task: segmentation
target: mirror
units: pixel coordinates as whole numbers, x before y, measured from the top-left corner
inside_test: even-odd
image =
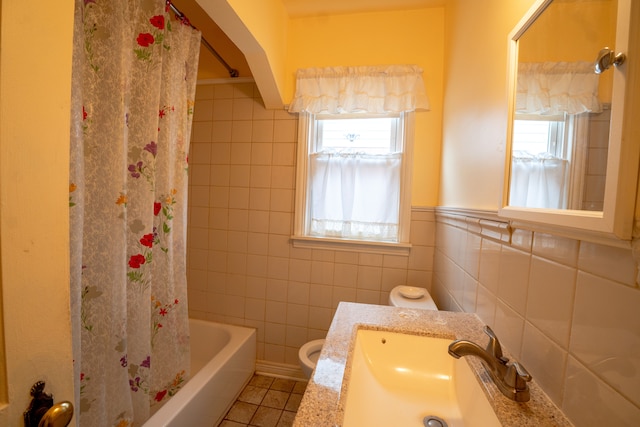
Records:
[[[499,213],[503,216],[557,226],[563,226],[613,234],[626,239],[630,238],[631,228],[615,223],[622,214],[619,197],[621,134],[625,92],[626,50],[628,41],[630,0],[539,0],[510,35],[509,94],[509,123],[503,206]]]

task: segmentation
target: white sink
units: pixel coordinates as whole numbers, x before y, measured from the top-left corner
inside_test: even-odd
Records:
[[[465,359],[456,359],[448,354],[448,346],[453,340],[391,332],[358,329],[351,364],[351,373],[343,391],[344,427],[407,426],[424,426],[423,420],[429,416],[435,416],[445,421],[449,427],[489,427],[501,425],[476,378]]]

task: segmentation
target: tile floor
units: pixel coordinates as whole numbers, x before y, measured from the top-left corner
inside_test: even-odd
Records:
[[[297,410],[307,385],[306,381],[299,381],[255,374],[243,390],[226,415],[219,427],[288,427],[292,426]]]

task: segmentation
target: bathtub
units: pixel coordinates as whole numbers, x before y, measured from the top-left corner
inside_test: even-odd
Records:
[[[254,329],[198,320],[190,319],[191,363],[191,377],[183,387],[149,419],[144,423],[143,427],[213,427],[218,425],[241,391],[251,378],[255,370],[256,356],[256,334]]]

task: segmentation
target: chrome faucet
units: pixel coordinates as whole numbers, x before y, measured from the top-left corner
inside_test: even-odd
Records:
[[[457,359],[464,356],[475,356],[480,358],[484,363],[494,382],[502,393],[509,398],[517,402],[527,402],[530,398],[529,388],[527,384],[532,378],[525,368],[517,362],[509,362],[509,359],[503,356],[501,346],[497,337],[489,326],[485,326],[484,331],[489,337],[489,342],[485,350],[477,344],[466,340],[456,340],[450,344],[448,350],[449,354]]]

